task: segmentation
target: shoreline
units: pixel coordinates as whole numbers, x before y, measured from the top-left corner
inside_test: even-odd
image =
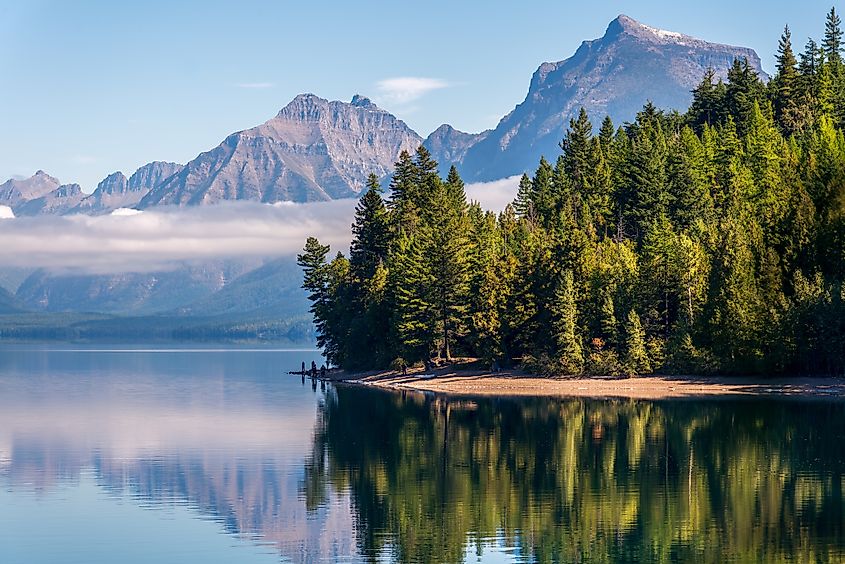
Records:
[[[457,396],[513,397],[557,397],[630,399],[651,400],[690,398],[748,397],[791,397],[845,399],[845,377],[778,377],[774,378],[731,376],[666,376],[656,375],[627,378],[582,378],[560,379],[538,377],[519,371],[503,371],[495,374],[482,370],[455,370],[453,366],[436,370],[423,378],[421,370],[409,371],[406,377],[394,371],[377,371],[349,374],[342,372],[330,379],[335,381],[392,390],[407,390]]]

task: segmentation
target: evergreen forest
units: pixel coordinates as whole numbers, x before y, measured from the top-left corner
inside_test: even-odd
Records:
[[[561,154],[541,159],[533,175],[522,175],[515,201],[500,213],[488,212],[466,198],[463,182],[454,166],[444,180],[427,149],[401,153],[386,193],[373,175],[356,209],[348,258],[310,237],[299,259],[319,341],[330,363],[350,370],[397,367],[422,361],[468,356],[549,376],[731,373],[842,375],[845,371],[845,73],[840,17],[830,10],[823,40],[795,50],[788,26],[779,39],[776,75],[766,82],[743,60],[735,60],[724,81],[709,70],[695,90],[687,113],[662,110],[647,102],[632,122],[616,125],[607,118],[595,124],[583,109],[562,133]]]

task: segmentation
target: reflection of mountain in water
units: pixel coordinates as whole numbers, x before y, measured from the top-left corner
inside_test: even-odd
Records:
[[[466,547],[497,537],[532,561],[838,561],[845,556],[845,444],[841,441],[845,427],[845,404],[761,401],[663,402],[556,400],[501,400],[451,401],[422,396],[401,396],[343,387],[324,406],[308,473],[308,494],[319,501],[321,488],[350,489],[360,551],[373,556],[387,550],[399,561],[461,561]]]
[[[218,521],[226,532],[271,544],[281,556],[299,562],[352,560],[455,563],[495,545],[513,548],[510,557],[532,561],[697,561],[843,561],[845,557],[845,403],[785,401],[652,402],[525,399],[459,400],[350,387],[322,392],[278,372],[312,359],[303,353],[234,352],[10,354],[0,349],[0,489],[46,496],[91,474],[101,489],[145,507],[189,506],[199,517]]]
[[[84,474],[92,474],[98,485],[120,499],[133,499],[142,506],[154,507],[184,505],[220,523],[228,533],[275,545],[282,556],[299,563],[354,554],[354,538],[348,494],[331,491],[324,503],[308,508],[305,503],[303,462],[311,444],[316,407],[312,391],[290,377],[279,382],[279,357],[260,352],[227,354],[208,353],[191,354],[89,354],[78,366],[72,354],[62,358],[55,354],[37,359],[31,356],[19,361],[0,354],[0,448],[0,482],[16,491],[35,491],[48,495],[61,484],[78,484]]]

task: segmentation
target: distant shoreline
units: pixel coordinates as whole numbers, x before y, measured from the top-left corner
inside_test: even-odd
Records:
[[[423,378],[420,370],[410,371],[406,377],[394,371],[355,373],[335,373],[333,380],[386,389],[431,392],[459,396],[611,398],[653,400],[687,398],[708,398],[735,396],[798,397],[845,399],[845,377],[780,377],[774,378],[730,376],[663,376],[657,375],[628,378],[564,378],[560,379],[537,377],[518,371],[503,371],[495,374],[488,371],[471,370],[461,371],[445,368],[433,372],[434,377]]]

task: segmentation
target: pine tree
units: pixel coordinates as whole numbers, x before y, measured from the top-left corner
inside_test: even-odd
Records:
[[[818,60],[817,65],[818,70],[815,76],[815,97],[816,113],[819,119],[823,116],[831,117],[836,122],[837,117],[836,98],[836,78],[834,75],[834,65],[823,62],[824,56],[823,50],[819,49],[817,56]]]
[[[677,225],[688,229],[698,220],[708,222],[713,217],[714,205],[712,195],[710,191],[711,181],[708,177],[707,157],[704,145],[690,127],[684,127],[669,147],[667,159],[667,179],[670,196],[670,216]]]
[[[397,247],[392,256],[389,268],[389,282],[395,296],[394,322],[401,345],[400,356],[411,362],[429,359],[433,350],[436,337],[436,325],[437,313],[435,305],[431,301],[431,288],[433,284],[433,276],[424,257],[421,239],[419,234],[401,237],[397,242]]]
[[[747,59],[743,58],[742,60],[736,59],[728,72],[728,83],[726,91],[726,109],[735,119],[740,136],[744,135],[747,130],[755,102],[759,102],[762,98],[762,85],[757,74],[753,69]]]
[[[582,373],[584,364],[584,359],[577,322],[577,309],[572,271],[567,270],[563,274],[556,290],[554,302],[554,311],[555,323],[554,336],[557,352],[557,362],[561,371],[565,375],[578,375]]]
[[[466,200],[463,183],[453,166],[446,184],[437,181],[429,201],[430,209],[428,222],[422,234],[425,239],[424,256],[432,276],[432,285],[430,289],[430,300],[436,310],[438,329],[442,342],[441,349],[446,360],[451,360],[451,348],[455,337],[464,328],[466,308],[466,296],[468,281],[468,267],[467,246],[468,224],[466,214]]]
[[[837,125],[841,126],[845,125],[845,76],[845,68],[842,57],[842,44],[843,32],[841,28],[841,20],[833,6],[827,16],[824,37],[822,44],[822,48],[824,52],[825,64],[829,69],[832,92],[832,114]]]
[[[547,228],[556,218],[556,197],[553,191],[552,185],[553,169],[549,162],[543,157],[541,157],[539,166],[535,173],[532,183],[532,198],[533,208],[538,217],[539,223]]]
[[[638,314],[632,309],[628,313],[625,325],[625,351],[623,363],[623,368],[626,374],[630,376],[636,376],[650,373],[652,370],[646,347],[645,336]]]
[[[514,208],[518,217],[535,220],[533,204],[533,187],[532,182],[527,174],[523,174],[520,180],[516,198],[514,202]]]
[[[438,163],[434,161],[430,153],[424,145],[420,145],[415,152],[414,158],[416,193],[416,205],[420,210],[423,215],[431,212],[431,199],[442,183],[441,179],[438,172]]]
[[[582,106],[577,119],[571,119],[568,131],[560,145],[563,152],[563,166],[564,172],[571,183],[575,191],[583,196],[589,191],[590,179],[593,170],[591,143],[592,135],[592,125],[585,110]]]
[[[313,237],[309,237],[301,254],[297,255],[297,263],[303,270],[304,277],[302,287],[308,294],[308,298],[311,303],[309,310],[313,317],[317,336],[317,346],[326,350],[335,351],[337,346],[336,341],[336,336],[330,333],[329,321],[331,313],[332,297],[329,292],[328,275],[328,268],[325,262],[331,247],[322,245]],[[330,361],[335,360],[329,357]]]
[[[712,67],[708,67],[702,80],[693,91],[693,101],[687,113],[688,120],[698,132],[705,125],[712,126],[722,121],[726,102],[726,89],[721,79],[717,80],[716,72]]]
[[[838,75],[841,69],[842,63],[842,44],[843,32],[841,28],[841,19],[836,12],[835,7],[832,7],[826,18],[825,31],[824,38],[822,42],[822,46],[827,63],[833,66],[834,75]]]
[[[417,173],[415,165],[409,152],[404,149],[400,154],[399,159],[395,164],[394,173],[390,183],[391,194],[387,205],[390,212],[390,224],[397,235],[413,232],[419,220]]]
[[[366,280],[373,276],[378,265],[385,263],[389,248],[389,228],[386,208],[381,195],[381,189],[377,178],[374,174],[370,174],[367,181],[367,190],[360,200],[355,211],[355,219],[352,226],[353,240],[351,245],[350,260],[353,277],[359,280]]]
[[[599,138],[603,152],[605,157],[609,156],[609,152],[615,133],[614,125],[610,116],[606,116],[602,122],[599,134]]]
[[[796,119],[798,88],[798,80],[797,61],[792,48],[791,33],[788,26],[786,26],[779,42],[777,60],[777,75],[773,81],[774,89],[774,103],[777,120],[783,132],[790,134],[796,130]]]
[[[507,293],[510,273],[503,259],[505,254],[503,236],[493,212],[484,213],[478,204],[472,204],[468,214],[471,228],[469,250],[469,282],[467,319],[470,326],[470,339],[476,355],[488,363],[501,359],[505,352],[503,345],[503,309],[508,298]]]
[[[626,175],[628,199],[630,203],[629,215],[631,223],[635,228],[637,234],[642,235],[645,231],[648,224],[657,216],[668,213],[671,202],[671,194],[668,189],[666,174],[666,141],[660,126],[652,121],[647,121],[639,125],[639,131],[632,143],[625,170]]]
[[[606,292],[602,301],[601,308],[601,317],[600,321],[601,327],[601,331],[605,341],[608,346],[615,346],[619,344],[619,338],[618,323],[615,311],[615,307],[613,298],[610,292]]]

